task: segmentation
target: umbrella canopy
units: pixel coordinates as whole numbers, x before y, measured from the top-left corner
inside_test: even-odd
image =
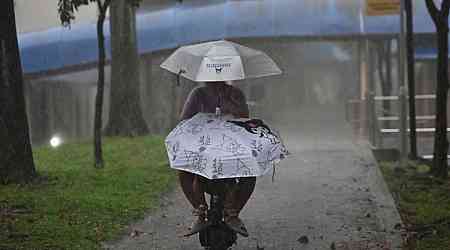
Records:
[[[240,80],[248,78],[253,78],[281,74],[282,72],[272,59],[263,52],[240,45],[232,42],[222,40],[220,41],[208,42],[199,44],[181,47],[175,51],[172,55],[161,64],[162,68],[196,82],[225,81]]]
[[[278,133],[275,132],[260,120],[254,119],[234,119],[230,116],[218,116],[214,114],[204,113],[199,113],[190,119],[182,121],[167,137],[165,142],[171,168],[186,171],[200,175],[210,179],[216,179],[257,176],[261,176],[268,172],[273,168],[274,164],[285,158],[288,153]]]

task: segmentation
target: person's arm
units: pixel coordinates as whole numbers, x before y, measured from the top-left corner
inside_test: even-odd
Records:
[[[197,113],[199,112],[199,104],[200,106],[199,99],[199,92],[200,92],[199,88],[196,88],[191,91],[184,104],[183,109],[180,116],[180,120],[183,120],[188,119],[192,117]]]

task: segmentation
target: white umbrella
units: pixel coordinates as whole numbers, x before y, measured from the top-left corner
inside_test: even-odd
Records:
[[[240,45],[229,41],[222,40],[220,41],[208,42],[199,44],[181,47],[162,63],[161,67],[169,71],[182,76],[196,82],[221,81],[228,81],[267,76],[281,74],[282,72],[272,59],[263,52]]]
[[[171,168],[186,171],[200,175],[210,179],[233,178],[239,177],[262,176],[274,167],[274,164],[285,158],[288,153],[279,135],[260,120],[254,119],[234,119],[230,116],[218,116],[214,114],[206,113],[199,113],[190,119],[182,121],[167,137],[165,142]]]

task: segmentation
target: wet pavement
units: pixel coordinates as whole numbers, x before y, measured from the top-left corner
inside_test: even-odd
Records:
[[[284,126],[279,126],[286,143],[292,154],[277,169],[274,183],[269,175],[259,178],[254,194],[241,214],[250,234],[248,238],[239,238],[233,250],[255,249],[274,250],[306,250],[347,249],[351,250],[368,249],[373,250],[400,249],[401,238],[399,229],[400,218],[367,143],[354,137],[349,126],[332,115],[312,119],[301,119]],[[184,239],[181,235],[192,220],[191,209],[178,187],[174,192],[163,199],[161,209],[135,225],[130,226],[130,233],[117,242],[105,244],[106,249],[149,249],[192,250],[201,249],[197,236]]]

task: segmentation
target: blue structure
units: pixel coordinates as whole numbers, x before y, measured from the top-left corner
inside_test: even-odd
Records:
[[[364,16],[365,0],[269,0],[184,0],[181,4],[176,1],[158,10],[140,13],[137,18],[137,26],[139,53],[146,53],[204,41],[229,38],[258,37],[343,37],[377,35],[396,35],[399,31],[399,16]],[[59,27],[40,32],[25,33],[19,36],[19,44],[25,73],[34,73],[60,69],[65,67],[94,62],[97,60],[96,24],[88,25],[73,25],[71,29]],[[415,33],[427,33],[434,32],[434,27],[426,9],[424,1],[415,1]],[[109,23],[105,22],[107,51],[110,52],[109,43]]]

